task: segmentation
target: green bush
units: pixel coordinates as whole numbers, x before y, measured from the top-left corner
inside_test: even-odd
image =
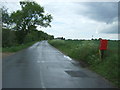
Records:
[[[15,32],[8,29],[2,29],[2,47],[9,47],[16,44],[17,40],[16,42],[16,37]]]

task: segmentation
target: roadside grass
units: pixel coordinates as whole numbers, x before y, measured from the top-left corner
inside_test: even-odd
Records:
[[[2,52],[2,47],[0,47],[0,52]]]
[[[26,48],[32,45],[36,42],[38,41],[32,41],[34,42],[30,42],[25,44],[17,45],[15,46],[2,48],[2,52],[4,53],[9,52],[13,53],[11,52],[16,52]]]
[[[120,71],[118,67],[118,61],[120,61],[118,58],[118,41],[108,41],[108,48],[105,52],[104,59],[102,60],[100,59],[99,50],[99,41],[97,40],[53,40],[49,41],[50,44],[56,48],[57,48],[65,54],[76,60],[84,62],[88,65],[88,68],[94,71],[99,74],[113,83],[113,85],[120,88],[120,84],[119,79],[120,81],[120,76],[118,76],[118,74]]]

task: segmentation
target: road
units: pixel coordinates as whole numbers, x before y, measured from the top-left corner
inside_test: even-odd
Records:
[[[36,43],[30,47],[19,52],[13,55],[3,58],[3,88],[112,88],[112,85],[106,80],[102,78],[102,77],[91,71],[86,68],[81,67],[78,62],[77,62],[66,56],[56,49],[50,45],[49,45],[47,41],[42,41]]]

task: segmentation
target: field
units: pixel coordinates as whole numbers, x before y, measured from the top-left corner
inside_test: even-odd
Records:
[[[118,72],[120,72],[120,70],[118,68],[118,63],[119,65],[118,60],[119,60],[118,57],[118,41],[110,41],[109,39],[108,44],[108,48],[105,52],[104,57],[103,59],[100,58],[99,45],[99,40],[53,40],[49,41],[50,44],[61,51],[65,54],[76,60],[81,61],[79,62],[84,62],[86,64],[86,68],[88,68],[94,71],[110,81],[111,82],[117,87],[120,87],[120,84],[118,80],[120,80],[120,76],[118,76]]]

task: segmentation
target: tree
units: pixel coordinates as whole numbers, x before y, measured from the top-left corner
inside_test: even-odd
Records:
[[[50,23],[52,20],[52,16],[50,14],[46,14],[45,16],[45,12],[43,7],[39,5],[35,2],[26,1],[22,1],[20,2],[21,8],[21,10],[17,10],[17,11],[12,13],[11,16],[11,22],[12,22],[14,26],[14,30],[15,29],[17,30],[19,34],[22,34],[22,39],[20,43],[22,43],[24,39],[25,36],[33,30],[37,30],[36,29],[37,26],[46,27],[51,26]]]
[[[3,28],[2,31],[2,47],[9,47],[16,44],[16,38],[15,31],[10,31],[12,30]]]
[[[10,15],[9,15],[7,10],[4,6],[1,8],[2,14],[2,25],[4,28],[8,28],[8,27],[10,23]]]

